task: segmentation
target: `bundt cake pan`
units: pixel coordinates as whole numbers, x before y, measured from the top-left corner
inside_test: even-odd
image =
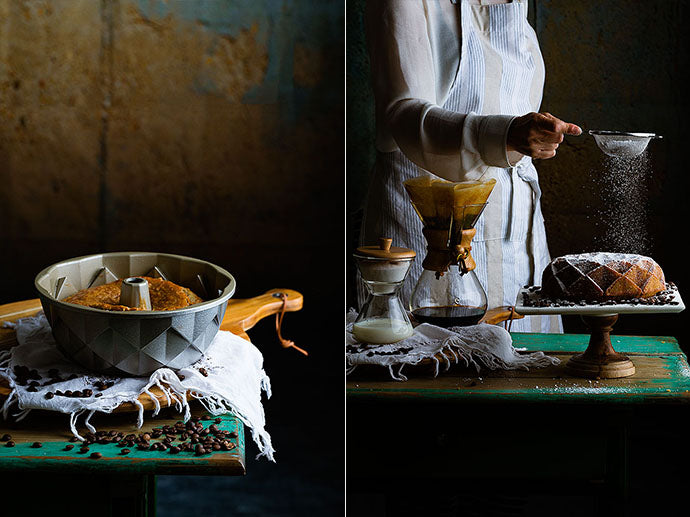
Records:
[[[89,370],[106,374],[144,376],[162,367],[177,369],[186,367],[199,360],[216,335],[224,316],[228,300],[235,292],[235,279],[226,270],[203,260],[171,254],[148,252],[113,252],[79,257],[63,261],[47,267],[36,276],[35,284],[40,300],[58,346],[65,355]],[[201,303],[170,311],[109,311],[63,302],[65,298],[82,289],[133,276],[161,277],[192,290],[206,301]]]

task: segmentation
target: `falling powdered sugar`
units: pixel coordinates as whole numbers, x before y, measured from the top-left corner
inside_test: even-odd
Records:
[[[617,157],[605,155],[602,162],[603,171],[595,180],[602,195],[602,200],[605,207],[595,224],[604,226],[605,234],[597,238],[597,247],[613,252],[643,254],[648,254],[651,244],[647,228],[647,220],[648,180],[651,170],[648,152],[646,151],[637,156],[629,157]]]

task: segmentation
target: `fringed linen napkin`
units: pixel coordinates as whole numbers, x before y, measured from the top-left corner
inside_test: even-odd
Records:
[[[45,315],[21,319],[15,324],[4,324],[16,329],[18,345],[7,351],[0,351],[0,376],[7,379],[12,390],[1,409],[5,419],[15,401],[20,411],[13,415],[19,421],[33,409],[51,410],[69,414],[71,432],[82,440],[77,430],[77,419],[86,413],[84,424],[92,432],[97,432],[89,421],[95,412],[110,413],[124,402],[131,402],[139,407],[137,426],[143,426],[144,408],[138,399],[141,394],[150,394],[150,388],[157,386],[183,415],[185,423],[191,416],[187,397],[188,393],[200,402],[210,414],[217,415],[231,411],[249,428],[262,456],[274,461],[274,451],[269,433],[265,430],[265,416],[261,400],[261,392],[265,391],[269,399],[271,395],[270,381],[263,369],[263,357],[259,350],[250,342],[226,331],[219,331],[203,358],[191,366],[175,372],[167,368],[158,369],[148,377],[110,377],[92,373],[66,359],[56,345]],[[55,392],[90,390],[94,393],[88,397],[55,396]],[[40,376],[41,381],[22,380],[17,368],[21,371],[35,370],[34,378]],[[151,395],[156,407],[152,416],[158,414],[160,407],[156,397]],[[108,386],[101,391],[93,390],[94,386]],[[56,375],[61,381],[54,382]]]
[[[358,313],[351,308],[346,317],[346,357],[348,375],[360,364],[374,364],[387,367],[392,378],[399,381],[406,381],[407,377],[401,372],[406,365],[415,365],[426,359],[431,359],[434,363],[436,376],[442,363],[446,371],[452,363],[464,362],[466,366],[473,365],[479,372],[481,365],[491,370],[500,369],[510,370],[519,369],[527,370],[532,367],[543,367],[559,364],[561,360],[546,355],[542,352],[522,354],[512,346],[512,339],[509,332],[497,325],[482,324],[465,327],[454,327],[447,329],[425,323],[415,327],[413,335],[394,344],[375,345],[358,342],[352,335],[352,327]]]

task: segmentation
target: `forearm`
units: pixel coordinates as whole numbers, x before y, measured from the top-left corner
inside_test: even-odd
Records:
[[[395,103],[387,112],[387,120],[390,131],[400,149],[409,159],[422,168],[451,181],[463,181],[477,179],[481,176],[486,166],[507,167],[515,163],[521,156],[517,153],[509,157],[506,147],[508,129],[514,117],[498,115],[482,115],[460,113],[447,110],[421,99],[405,99]]]

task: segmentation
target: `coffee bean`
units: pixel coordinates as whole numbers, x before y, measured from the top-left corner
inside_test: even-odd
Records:
[[[214,420],[215,424],[219,424],[223,421],[222,420],[221,418],[217,418]]]
[[[6,447],[13,447],[15,446],[15,442],[11,440],[9,440],[8,442],[7,440]]]
[[[102,457],[101,453],[97,452],[95,452],[90,455],[91,460],[92,459],[100,459]]]
[[[198,370],[204,377],[208,377],[208,373],[206,369],[204,368],[199,368]]]
[[[27,392],[36,392],[39,390],[34,386],[30,386],[27,388]]]
[[[73,449],[74,445],[70,444],[67,444],[64,449],[64,450],[68,451],[72,449]]]
[[[53,398],[54,398],[55,394],[51,392],[47,392],[45,395],[45,398],[49,400]]]
[[[33,448],[40,448],[42,447],[42,443],[40,442],[35,442],[30,446]]]
[[[238,437],[238,433],[235,431],[231,431],[233,432],[230,432],[228,436],[231,438],[236,438]]]
[[[103,397],[101,396],[104,394],[100,393],[97,393],[96,395],[95,393],[95,398]]]
[[[131,452],[130,449],[129,449],[126,448],[121,450],[121,454],[126,455],[130,453]]]
[[[4,434],[0,439],[0,441],[6,442],[7,441],[11,440],[11,435],[9,434]]]
[[[89,451],[89,447],[85,446],[83,446],[81,447],[79,452],[81,453],[85,453]]]

